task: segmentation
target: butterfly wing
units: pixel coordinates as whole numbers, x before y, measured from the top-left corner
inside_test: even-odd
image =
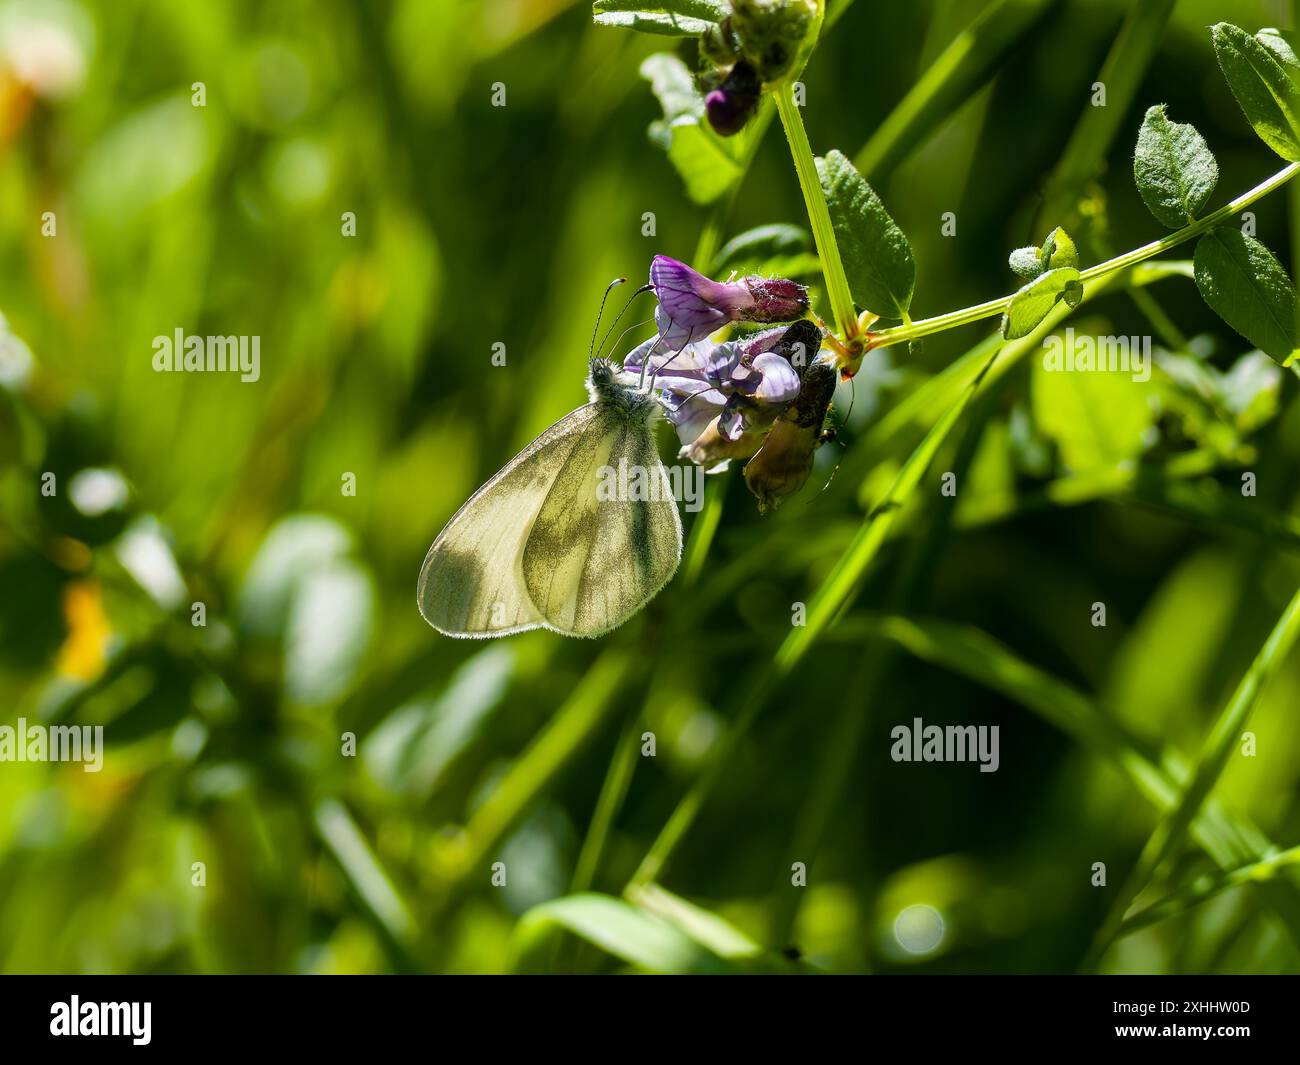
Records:
[[[540,508],[523,548],[523,578],[528,595],[547,626],[565,635],[595,637],[618,626],[648,602],[674,574],[681,556],[682,527],[668,479],[657,452],[649,421],[604,409],[581,433]],[[653,498],[601,498],[602,467],[618,470],[623,459],[627,469],[654,482]]]
[[[504,635],[537,627],[546,620],[533,603],[525,587],[522,564],[526,542],[538,516],[576,447],[590,439],[593,425],[604,420],[593,403],[569,413],[543,433],[476,492],[451,519],[429,548],[416,586],[420,613],[436,629],[449,636],[483,638]]]

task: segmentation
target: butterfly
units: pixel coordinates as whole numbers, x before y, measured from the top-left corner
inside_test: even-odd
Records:
[[[666,471],[659,457],[653,430],[661,409],[650,388],[629,381],[607,359],[591,357],[587,384],[590,402],[564,416],[513,458],[457,511],[431,545],[418,576],[417,597],[421,616],[438,631],[453,637],[490,638],[540,628],[575,637],[597,637],[617,627],[642,608],[674,575],[682,553],[682,525]],[[610,469],[637,469],[650,490],[610,495],[598,489]]]

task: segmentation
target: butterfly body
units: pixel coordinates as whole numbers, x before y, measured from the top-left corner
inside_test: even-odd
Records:
[[[618,372],[605,360],[593,359],[587,385],[591,402],[557,421],[473,495],[432,543],[421,570],[417,592],[421,614],[436,630],[455,637],[488,638],[542,627],[570,636],[595,637],[616,627],[644,606],[674,574],[681,555],[681,522],[655,442],[653,427],[659,415],[659,405],[649,393],[620,381]],[[633,465],[658,482],[659,491],[635,498],[609,497],[601,492],[607,470]]]

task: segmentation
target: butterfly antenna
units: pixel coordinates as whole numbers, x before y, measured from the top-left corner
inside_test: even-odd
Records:
[[[598,312],[597,318],[589,348],[589,363],[593,361],[596,348],[596,338],[599,332],[600,324],[604,309],[610,294],[615,287],[626,282],[627,278],[619,277],[609,283],[603,295]]]
[[[651,290],[652,286],[647,284],[633,292],[611,324],[600,343],[599,350],[603,350],[610,335],[633,301],[640,295]],[[605,295],[608,296],[609,290],[608,288]],[[622,281],[627,279],[619,279]]]
[[[838,461],[831,471],[825,482],[815,495],[810,497],[804,501],[804,505],[808,506],[813,504],[819,496],[827,491],[839,470],[842,463]]]
[[[626,327],[619,335],[609,349],[610,355],[615,350],[622,345],[624,338],[631,332],[652,323],[654,319],[650,318]]]
[[[649,391],[653,391],[655,387],[658,376],[679,356],[692,345],[694,332],[693,327],[688,333],[687,340],[685,344],[674,352],[656,368],[651,376],[651,380],[649,386]],[[644,371],[643,369],[642,382],[644,385]],[[646,366],[649,362],[648,358]]]

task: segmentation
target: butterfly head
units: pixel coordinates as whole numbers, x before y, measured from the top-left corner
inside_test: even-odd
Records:
[[[602,358],[591,358],[587,386],[591,402],[631,419],[647,419],[657,410],[657,404],[651,395],[642,389],[610,361]]]

